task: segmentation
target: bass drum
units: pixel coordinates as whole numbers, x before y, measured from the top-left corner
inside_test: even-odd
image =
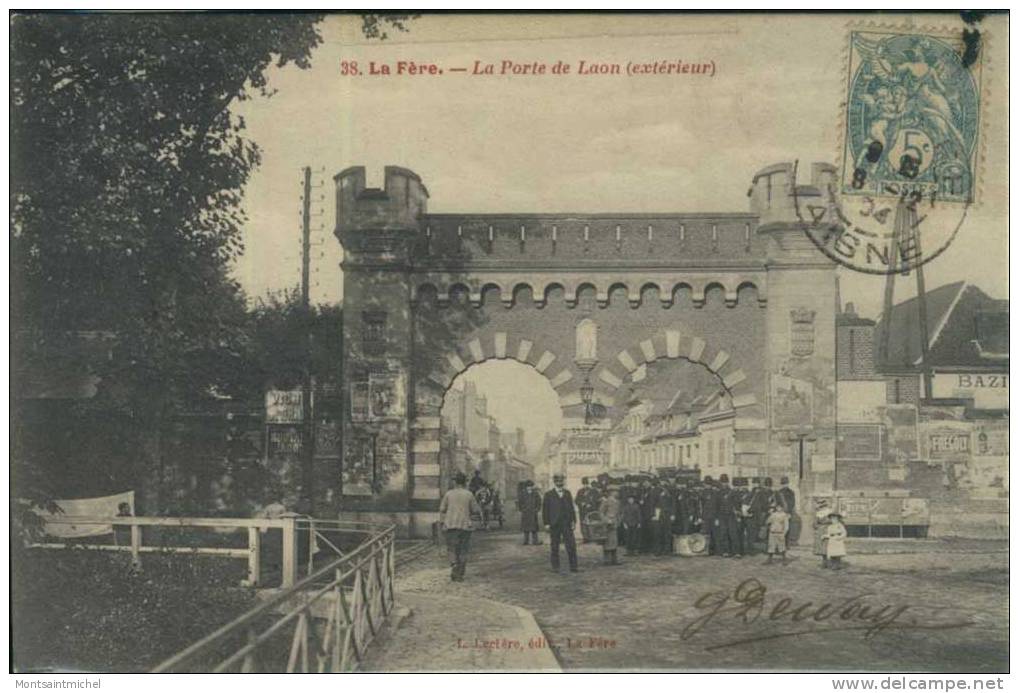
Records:
[[[682,556],[708,556],[708,541],[705,535],[698,533],[693,534],[674,536],[674,543],[675,552]]]

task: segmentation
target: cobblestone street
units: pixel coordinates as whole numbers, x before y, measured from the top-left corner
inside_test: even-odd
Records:
[[[517,534],[476,532],[465,583],[450,583],[443,550],[437,546],[431,554],[404,569],[397,582],[397,590],[462,598],[466,608],[476,598],[505,602],[531,611],[565,669],[660,669],[883,670],[961,672],[1005,671],[1008,667],[1008,569],[1005,543],[923,542],[902,548],[873,542],[850,554],[847,568],[839,572],[821,570],[818,559],[803,548],[793,553],[789,565],[765,565],[762,555],[740,559],[634,556],[618,567],[601,567],[599,545],[579,546],[581,574],[555,573],[549,568],[547,536],[544,546],[522,546]],[[481,636],[493,642],[507,634],[492,631]],[[449,649],[464,647],[450,637]],[[445,619],[456,620],[455,610],[448,610]],[[893,547],[910,553],[886,553]]]

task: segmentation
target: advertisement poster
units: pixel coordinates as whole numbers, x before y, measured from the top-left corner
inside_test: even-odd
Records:
[[[774,429],[797,428],[810,424],[813,420],[813,387],[812,383],[782,375],[772,375],[771,380],[771,402],[772,424]]]

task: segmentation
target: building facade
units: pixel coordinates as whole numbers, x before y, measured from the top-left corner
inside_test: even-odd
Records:
[[[344,378],[351,404],[343,429],[344,505],[349,516],[395,520],[410,533],[429,533],[441,494],[441,408],[452,381],[473,364],[492,359],[515,359],[542,373],[557,392],[565,421],[615,420],[631,386],[661,362],[686,362],[706,371],[732,400],[732,433],[724,448],[737,467],[772,470],[774,476],[795,469],[794,440],[787,432],[807,428],[814,439],[815,474],[797,481],[800,491],[830,490],[834,465],[836,267],[801,231],[797,206],[820,198],[835,172],[830,165],[814,165],[806,184],[798,183],[794,164],[780,164],[760,170],[751,180],[748,211],[725,213],[633,214],[437,214],[428,212],[429,193],[418,174],[399,167],[386,167],[383,187],[370,188],[363,167],[348,168],[336,175],[337,237],[344,246]],[[583,451],[567,441],[565,449],[573,460]],[[590,454],[605,456],[600,465],[608,466],[608,448]],[[654,390],[657,380],[648,376],[646,385]]]
[[[837,493],[847,510],[847,524],[860,536],[1008,536],[1008,302],[990,298],[977,287],[958,281],[926,292],[926,306],[929,334],[928,357],[924,364],[917,297],[897,304],[877,321],[859,317],[850,303],[838,317],[838,398]]]

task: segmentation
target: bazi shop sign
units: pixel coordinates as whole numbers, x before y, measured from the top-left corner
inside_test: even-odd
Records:
[[[973,399],[976,407],[984,409],[1008,409],[1009,375],[1004,373],[935,373],[932,382],[932,394],[936,398]]]

